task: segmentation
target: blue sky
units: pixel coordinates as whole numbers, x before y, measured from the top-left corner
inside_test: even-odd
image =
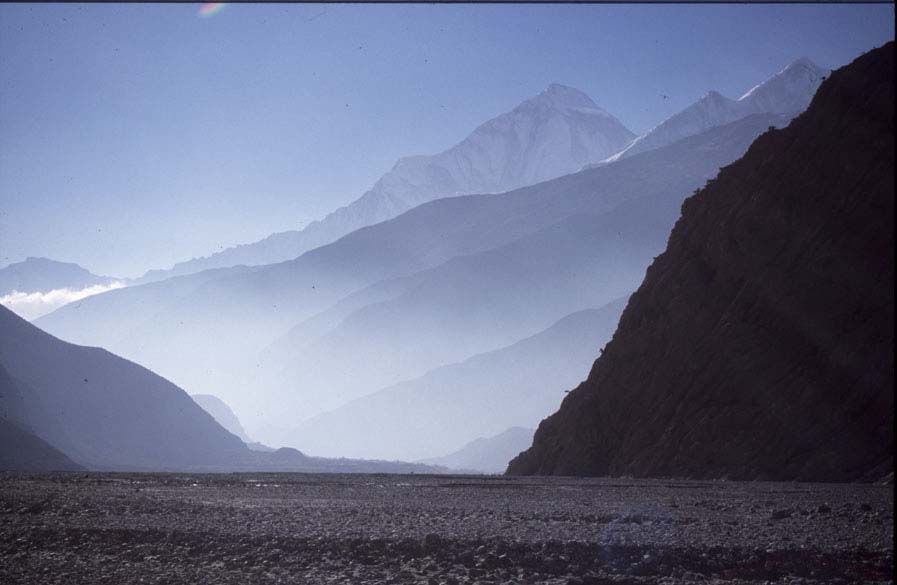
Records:
[[[211,17],[199,17],[198,5],[2,4],[0,8],[0,266],[34,254],[78,263],[98,273],[129,276],[279,231],[295,228],[357,198],[401,156],[439,152],[464,138],[474,127],[556,82],[579,87],[634,131],[643,132],[713,88],[734,98],[802,55],[825,67],[837,67],[894,37],[894,5],[326,5],[294,4],[230,5]]]

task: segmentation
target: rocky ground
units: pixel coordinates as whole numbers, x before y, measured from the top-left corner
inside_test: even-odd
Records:
[[[800,583],[893,582],[893,485],[852,485],[436,476],[257,474],[83,474],[0,475],[0,584],[248,583],[444,583],[542,583],[575,584],[708,582],[721,583]]]

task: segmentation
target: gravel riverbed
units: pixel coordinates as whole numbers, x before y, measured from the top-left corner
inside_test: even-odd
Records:
[[[431,585],[468,583],[523,584],[697,583],[804,583],[893,582],[893,486],[750,482],[394,475],[216,474],[0,474],[0,584],[120,584],[414,583]]]

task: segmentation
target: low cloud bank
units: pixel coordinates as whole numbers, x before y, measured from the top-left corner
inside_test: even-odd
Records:
[[[66,288],[56,289],[45,292],[34,292],[26,293],[14,291],[7,295],[0,297],[0,304],[6,307],[25,319],[31,321],[51,312],[64,305],[97,294],[125,287],[125,282],[116,281],[106,285],[96,285],[77,290],[73,290]]]

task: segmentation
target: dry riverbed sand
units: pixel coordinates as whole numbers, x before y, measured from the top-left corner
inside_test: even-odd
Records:
[[[422,584],[505,583],[599,584],[620,583],[803,583],[893,582],[893,486],[601,479],[365,475],[239,474],[0,474],[0,584],[246,583],[418,583]]]

